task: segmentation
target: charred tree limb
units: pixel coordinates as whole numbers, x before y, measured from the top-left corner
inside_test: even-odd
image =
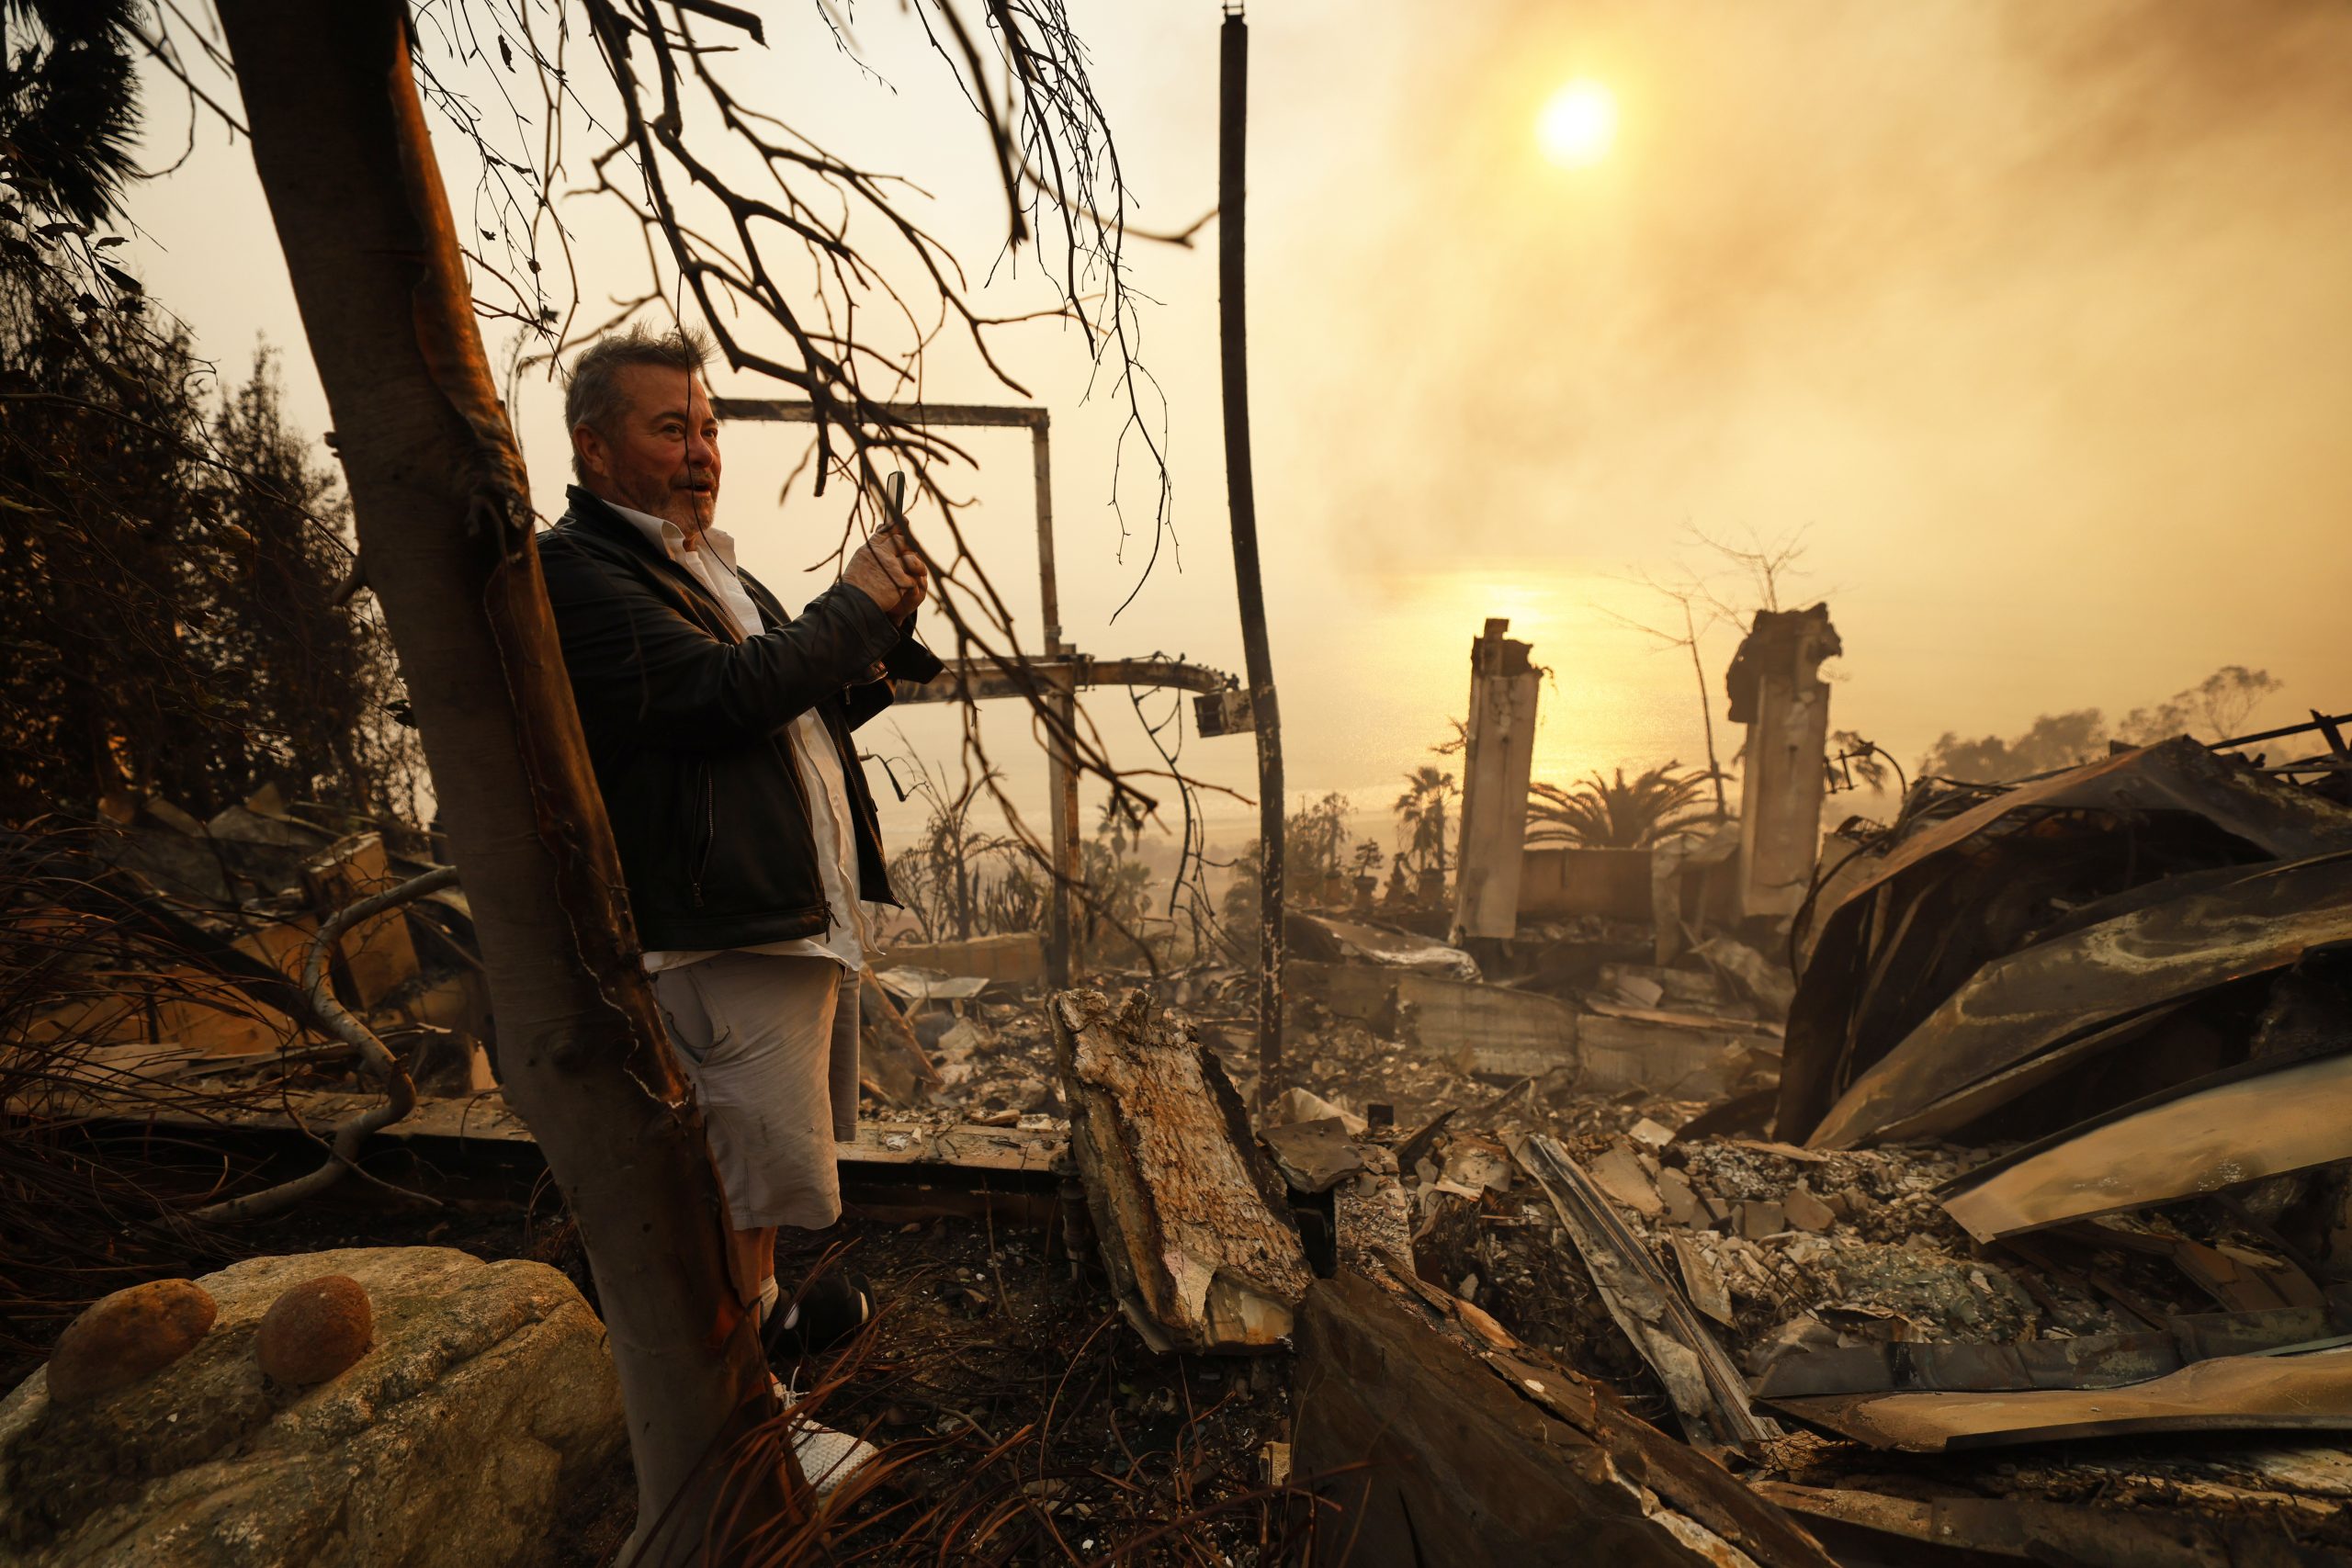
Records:
[[[416,1093],[410,1073],[365,1023],[341,1006],[327,976],[327,959],[345,930],[457,882],[455,867],[440,867],[345,907],[325,920],[311,942],[304,966],[303,984],[313,1010],[337,1038],[359,1054],[364,1068],[384,1082],[386,1099],[345,1120],[336,1129],[327,1161],[312,1171],[287,1182],[195,1211],[192,1219],[226,1224],[275,1213],[336,1183],[346,1172],[356,1172],[356,1154],[372,1134],[404,1119],[415,1106]],[[438,1207],[438,1201],[420,1194],[402,1194]]]

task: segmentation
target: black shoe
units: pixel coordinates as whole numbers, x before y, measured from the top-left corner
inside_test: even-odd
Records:
[[[830,1348],[852,1337],[870,1320],[874,1312],[872,1292],[863,1279],[834,1269],[807,1283],[794,1305],[778,1304],[763,1330],[763,1347],[771,1364],[796,1361],[808,1354]]]

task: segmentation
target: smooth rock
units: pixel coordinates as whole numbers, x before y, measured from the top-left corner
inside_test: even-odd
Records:
[[[49,1371],[50,1397],[62,1406],[85,1404],[146,1378],[179,1359],[199,1342],[216,1321],[216,1303],[205,1290],[187,1279],[148,1282],[111,1293],[86,1308],[62,1334],[53,1351]]]
[[[255,1359],[265,1374],[280,1382],[301,1386],[322,1382],[349,1368],[367,1353],[372,1340],[373,1311],[366,1288],[346,1275],[332,1274],[300,1282],[280,1295],[264,1316],[256,1337]]]
[[[0,1404],[0,1562],[20,1568],[285,1568],[312,1564],[356,1568],[536,1568],[548,1562],[560,1506],[617,1457],[627,1438],[619,1391],[602,1325],[560,1271],[522,1259],[488,1263],[450,1248],[364,1248],[248,1259],[198,1280],[219,1307],[211,1331],[161,1373],[100,1402],[68,1408],[51,1398],[46,1371],[35,1372]],[[254,1353],[265,1314],[289,1289],[331,1274],[349,1277],[373,1303],[373,1349],[333,1379],[304,1388],[266,1379]]]

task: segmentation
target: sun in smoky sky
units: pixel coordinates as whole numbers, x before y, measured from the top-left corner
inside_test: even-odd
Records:
[[[1539,113],[1536,125],[1538,143],[1546,158],[1558,166],[1574,168],[1593,165],[1607,156],[1615,139],[1618,113],[1614,96],[1600,82],[1580,78],[1566,83],[1552,95]]]

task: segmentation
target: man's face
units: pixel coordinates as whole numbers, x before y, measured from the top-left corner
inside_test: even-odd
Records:
[[[606,431],[583,424],[573,431],[573,439],[587,472],[587,489],[601,498],[671,522],[692,538],[713,523],[721,471],[717,422],[701,378],[667,367],[639,365],[624,367],[616,379],[626,406]]]

